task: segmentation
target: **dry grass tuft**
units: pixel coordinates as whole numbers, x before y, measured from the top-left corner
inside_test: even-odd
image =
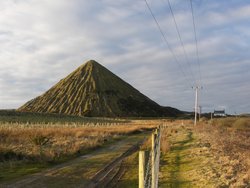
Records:
[[[170,144],[168,136],[168,129],[163,129],[161,139],[161,150],[163,153],[163,154],[167,153],[170,149]]]

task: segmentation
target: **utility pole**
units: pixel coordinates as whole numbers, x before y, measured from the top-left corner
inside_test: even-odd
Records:
[[[202,109],[202,106],[199,106],[199,122],[201,118]]]
[[[201,88],[202,90],[202,87],[197,85],[198,86],[193,87],[194,90],[195,88],[195,106],[194,111],[195,109],[195,114],[194,125],[198,124],[197,123],[197,119],[198,107],[199,106],[198,101],[198,92]]]

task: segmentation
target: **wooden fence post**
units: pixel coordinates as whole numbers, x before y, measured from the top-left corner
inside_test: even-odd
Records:
[[[139,188],[144,188],[144,184],[145,170],[145,151],[139,151]]]
[[[151,160],[152,179],[151,184],[151,188],[155,188],[155,177],[156,179],[155,174],[156,171],[155,166],[155,152],[156,154],[155,147],[155,142],[156,134],[154,133],[152,133],[152,154],[151,158],[152,162]]]
[[[152,144],[151,153],[147,163],[147,167],[145,165],[145,151],[139,151],[139,188],[145,188],[145,186],[149,186],[152,188],[157,188],[158,186],[158,177],[159,171],[160,153],[160,140],[161,130],[159,126],[152,134],[151,137]],[[151,172],[149,176],[150,179],[149,179],[146,180],[144,179],[149,177],[145,174],[149,172],[147,168],[150,168],[148,165],[150,164],[151,163]],[[147,182],[146,184],[149,182],[151,183],[149,185],[144,185],[145,181]]]
[[[156,171],[157,169],[156,182],[156,187],[158,188],[159,178],[160,163],[160,154],[161,140],[161,127],[159,127],[157,134],[158,143],[157,150],[157,167]]]

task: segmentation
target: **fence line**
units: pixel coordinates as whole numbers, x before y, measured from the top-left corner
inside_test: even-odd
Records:
[[[148,156],[147,158],[146,151],[139,151],[139,188],[158,188],[159,169],[160,157],[160,146],[161,132],[161,128],[157,128],[151,135],[152,141],[151,151],[149,151]]]

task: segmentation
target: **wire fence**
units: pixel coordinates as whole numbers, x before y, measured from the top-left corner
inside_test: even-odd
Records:
[[[160,146],[161,132],[161,128],[158,128],[151,134],[152,140],[151,139],[152,144],[151,151],[148,152],[144,151],[140,151],[139,156],[139,188],[157,188],[158,186],[159,171],[160,155]]]

